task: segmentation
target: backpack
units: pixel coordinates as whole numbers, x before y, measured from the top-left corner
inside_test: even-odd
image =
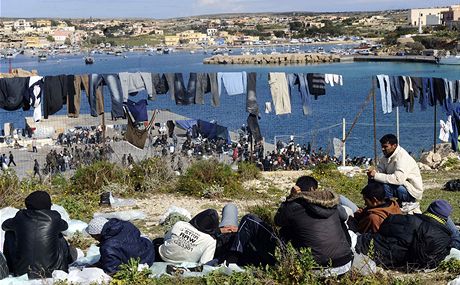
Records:
[[[444,185],[444,189],[448,191],[460,191],[460,179],[452,179],[454,180],[450,180]]]

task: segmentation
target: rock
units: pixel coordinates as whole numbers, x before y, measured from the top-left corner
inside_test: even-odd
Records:
[[[420,162],[427,165],[431,165],[433,162],[433,152],[429,151],[431,152],[427,152],[423,153],[422,154],[420,158]]]
[[[423,163],[419,162],[417,163],[419,168],[421,171],[431,170],[433,169],[429,166]]]
[[[432,159],[434,163],[438,163],[441,162],[442,158],[440,154],[439,153],[435,153],[432,155]]]

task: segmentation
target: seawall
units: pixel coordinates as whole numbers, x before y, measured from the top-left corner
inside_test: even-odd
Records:
[[[219,55],[213,56],[209,58],[205,58],[203,61],[204,64],[282,64],[297,64],[320,63],[339,62],[341,56],[329,54],[309,53],[307,54],[272,54],[250,55]]]

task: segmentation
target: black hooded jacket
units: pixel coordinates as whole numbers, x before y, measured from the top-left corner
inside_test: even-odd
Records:
[[[282,238],[285,242],[291,242],[295,248],[311,248],[312,253],[316,262],[322,266],[327,266],[338,267],[346,264],[352,260],[352,252],[350,246],[350,238],[343,220],[340,219],[339,212],[337,208],[339,201],[338,195],[330,191],[327,190],[323,191],[317,191],[303,192],[289,196],[285,202],[281,204],[275,217],[275,223],[281,227],[280,234]]]
[[[71,259],[68,245],[61,232],[68,228],[68,224],[63,220],[58,212],[53,210],[32,210],[24,209],[16,213],[15,217],[7,220],[2,224],[2,228],[5,232],[4,252],[10,272],[15,276],[19,276],[28,273],[30,278],[36,278],[51,277],[51,273],[55,270],[68,270],[68,264]]]
[[[418,214],[414,215],[393,215],[385,219],[377,233],[369,233],[358,236],[357,244],[355,248],[358,253],[368,254],[370,250],[371,241],[373,241],[373,257],[377,264],[392,268],[398,268],[400,267],[414,269],[435,268],[449,254],[451,246],[451,234],[447,227],[429,216]]]
[[[213,237],[216,238],[216,237],[219,233],[219,219],[217,211],[213,209],[208,209],[199,213],[190,220],[189,223],[197,229],[202,232],[208,234]]]

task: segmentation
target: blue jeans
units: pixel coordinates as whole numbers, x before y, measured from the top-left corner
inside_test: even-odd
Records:
[[[416,200],[415,198],[410,195],[405,186],[401,185],[387,184],[383,184],[384,189],[386,193],[385,197],[388,198],[397,198],[399,203],[404,202],[415,202]]]

